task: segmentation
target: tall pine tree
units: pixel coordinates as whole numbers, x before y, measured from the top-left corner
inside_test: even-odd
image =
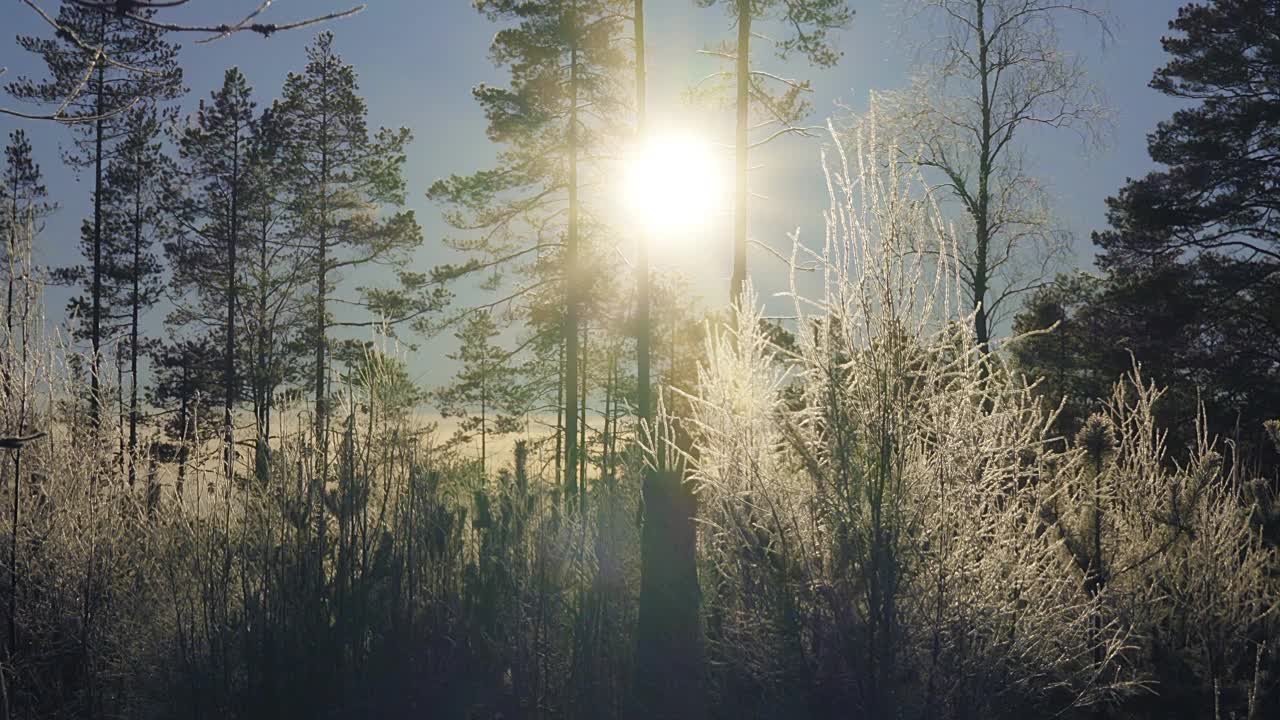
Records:
[[[241,246],[246,244],[246,220],[250,190],[251,166],[249,158],[257,129],[257,116],[249,85],[237,67],[225,71],[222,87],[213,93],[210,102],[203,101],[181,135],[179,145],[184,180],[190,191],[181,198],[179,216],[184,232],[166,247],[173,268],[172,281],[176,291],[187,290],[195,302],[178,306],[173,319],[180,323],[204,322],[218,328],[222,346],[222,396],[223,404],[224,474],[229,480],[234,474],[234,407],[239,395],[237,324],[243,270],[239,257]]]
[[[287,167],[284,163],[282,130],[272,107],[262,113],[249,155],[250,185],[245,218],[244,301],[240,303],[244,340],[241,344],[244,393],[251,404],[255,423],[255,471],[260,481],[266,478],[275,394],[282,385],[299,379],[305,348],[301,316],[308,302],[301,291],[310,277],[305,261],[305,253],[291,242],[287,234]]]
[[[130,381],[129,393],[127,454],[130,486],[135,482],[140,412],[139,397],[139,360],[147,345],[141,330],[142,315],[160,301],[162,295],[161,264],[153,249],[158,241],[173,231],[165,207],[174,168],[161,143],[161,117],[154,107],[142,106],[128,111],[124,126],[125,134],[106,172],[104,187],[104,208],[107,215],[106,254],[101,271],[105,278],[101,291],[106,296],[112,325],[121,327],[125,334],[122,341],[128,361]]]
[[[283,136],[282,159],[289,196],[289,240],[305,254],[314,300],[306,315],[310,330],[306,338],[314,357],[310,370],[315,407],[315,436],[323,467],[328,455],[328,398],[329,334],[334,327],[366,326],[382,322],[394,324],[418,322],[440,306],[441,298],[425,275],[398,268],[399,288],[362,288],[358,298],[342,298],[345,304],[355,305],[367,314],[353,319],[338,318],[330,313],[342,272],[370,264],[394,265],[422,243],[422,234],[412,211],[404,210],[405,188],[402,170],[411,136],[408,129],[369,131],[366,120],[367,106],[359,94],[356,71],[335,53],[333,33],[323,32],[307,50],[308,64],[303,72],[288,75],[275,115]]]
[[[216,426],[221,414],[217,410],[221,404],[221,379],[218,343],[206,333],[197,332],[188,337],[174,337],[149,349],[152,380],[147,393],[148,403],[168,411],[161,429],[170,442],[158,443],[159,454],[178,465],[174,490],[177,501],[182,502],[192,450],[222,433],[210,433],[208,428]],[[148,487],[148,495],[158,490]]]
[[[11,391],[11,379],[18,350],[14,333],[14,317],[16,305],[16,294],[25,281],[30,269],[31,243],[41,228],[41,220],[53,212],[54,207],[45,200],[47,193],[39,165],[33,160],[30,142],[22,130],[15,130],[10,135],[10,141],[5,150],[4,164],[0,171],[0,238],[4,255],[0,263],[0,271],[5,272],[5,359],[0,371],[0,398],[9,398]]]
[[[847,25],[852,15],[846,0],[696,0],[701,7],[722,6],[734,20],[737,41],[709,52],[734,63],[733,71],[719,74],[724,78],[732,78],[734,84],[732,92],[735,111],[735,164],[733,265],[730,288],[730,301],[736,304],[747,279],[749,157],[751,150],[786,134],[804,131],[797,125],[811,109],[803,95],[811,91],[810,82],[787,79],[752,64],[752,46],[755,41],[770,42],[781,60],[798,51],[817,67],[833,66],[841,55],[830,44],[829,32]],[[758,30],[756,23],[776,18],[792,34],[772,41]],[[753,141],[752,130],[766,130],[768,134]]]
[[[618,83],[627,55],[618,40],[625,15],[620,3],[603,0],[553,0],[539,4],[509,0],[480,0],[475,6],[491,20],[516,23],[497,32],[490,51],[495,64],[509,68],[511,81],[507,89],[482,84],[472,92],[487,116],[489,139],[506,146],[499,156],[497,169],[437,181],[427,195],[449,206],[446,218],[456,229],[482,231],[480,237],[453,241],[456,248],[474,254],[474,261],[457,270],[484,271],[520,269],[533,276],[510,293],[508,300],[523,299],[522,314],[532,325],[559,329],[563,357],[558,406],[562,409],[564,492],[579,498],[583,489],[579,476],[580,372],[579,354],[583,303],[590,291],[590,276],[583,272],[584,241],[592,224],[582,199],[586,161],[600,145],[602,134],[622,106]],[[548,286],[559,308],[537,304]],[[530,345],[545,338],[535,335]]]
[[[6,87],[18,99],[61,108],[60,116],[73,125],[74,149],[66,155],[67,162],[79,170],[93,170],[93,210],[85,246],[91,290],[80,335],[91,344],[90,373],[90,420],[96,426],[100,421],[100,367],[106,309],[103,302],[104,224],[103,190],[105,170],[115,146],[126,135],[126,111],[138,104],[159,103],[175,99],[182,93],[182,72],[176,61],[177,47],[164,39],[162,29],[127,16],[76,3],[62,3],[56,19],[61,29],[53,38],[19,36],[18,45],[42,58],[50,75],[44,79],[21,77]],[[150,11],[141,9],[142,17],[150,17]]]
[[[487,466],[489,436],[513,432],[519,428],[517,417],[522,406],[520,388],[509,364],[508,352],[494,342],[500,331],[488,310],[473,313],[455,336],[460,344],[458,351],[447,356],[462,364],[453,382],[435,393],[435,403],[444,418],[457,417],[460,422],[455,438],[457,442],[467,443],[479,436],[482,473]]]
[[[1130,181],[1108,202],[1110,230],[1093,235],[1109,285],[1102,304],[1114,330],[1151,369],[1154,380],[1173,386],[1181,397],[1178,425],[1192,427],[1198,402],[1203,401],[1213,428],[1238,428],[1234,439],[1243,455],[1261,455],[1267,465],[1280,464],[1263,426],[1280,407],[1280,183],[1280,0],[1218,0],[1184,6],[1170,25],[1172,33],[1161,41],[1170,61],[1155,72],[1150,86],[1189,105],[1159,124],[1148,140],[1149,155],[1164,168]]]

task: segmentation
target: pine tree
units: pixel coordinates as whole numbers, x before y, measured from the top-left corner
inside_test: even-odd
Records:
[[[241,303],[245,341],[241,343],[241,366],[249,369],[243,374],[256,425],[255,466],[258,478],[265,481],[276,391],[284,384],[299,379],[305,347],[301,315],[307,303],[300,290],[309,277],[304,254],[287,237],[287,194],[282,185],[287,176],[282,151],[284,139],[272,107],[259,116],[257,130],[249,155],[250,189],[246,204],[246,252],[243,277],[245,302]]]
[[[502,88],[481,84],[472,93],[487,115],[489,139],[507,146],[499,155],[498,168],[435,182],[427,196],[450,206],[445,218],[457,229],[484,231],[478,239],[454,240],[454,246],[478,257],[453,273],[521,269],[533,277],[508,294],[507,302],[521,301],[520,314],[537,327],[559,329],[564,357],[557,405],[562,409],[564,490],[571,497],[580,497],[583,488],[579,475],[580,392],[579,347],[584,300],[591,295],[591,276],[584,271],[585,243],[593,224],[581,198],[587,159],[597,149],[621,105],[617,78],[627,55],[618,42],[623,18],[618,3],[607,0],[554,0],[537,4],[510,0],[480,0],[475,7],[493,21],[515,21],[496,35],[490,51],[495,62],[510,69],[510,87]],[[537,302],[551,298],[553,306],[540,306]]]
[[[6,288],[5,313],[5,360],[0,370],[0,396],[7,399],[11,394],[10,380],[17,351],[14,329],[15,293],[23,282],[28,281],[29,260],[32,249],[29,245],[41,228],[41,221],[55,210],[54,206],[45,201],[47,190],[43,183],[40,167],[33,161],[31,144],[22,129],[10,133],[10,141],[5,150],[5,163],[0,172],[0,236],[3,240],[3,261],[0,265],[5,274]]]
[[[1141,361],[1163,366],[1156,380],[1183,390],[1183,416],[1194,417],[1197,401],[1204,401],[1212,423],[1220,427],[1238,427],[1239,452],[1262,457],[1268,467],[1280,462],[1262,427],[1280,404],[1280,224],[1276,191],[1280,178],[1280,22],[1280,3],[1275,0],[1219,0],[1183,7],[1169,26],[1173,33],[1161,41],[1170,61],[1156,71],[1150,85],[1167,96],[1191,103],[1160,124],[1147,140],[1150,157],[1165,168],[1128,182],[1108,203],[1110,229],[1093,236],[1101,251],[1098,263],[1110,277],[1116,302],[1110,303],[1128,336],[1146,347],[1134,349]]]
[[[130,375],[127,454],[130,486],[135,482],[139,416],[139,359],[147,345],[141,333],[141,317],[162,298],[161,264],[153,249],[157,241],[169,235],[172,229],[164,208],[169,190],[167,183],[173,176],[173,162],[165,155],[161,142],[161,117],[154,108],[145,106],[129,110],[125,119],[125,134],[107,171],[104,184],[104,211],[107,215],[106,257],[101,268],[105,279],[102,290],[112,326],[123,325]]]
[[[289,241],[306,253],[315,301],[307,311],[308,342],[314,357],[311,369],[315,408],[315,434],[322,468],[328,453],[328,347],[331,328],[421,322],[442,305],[443,297],[427,275],[398,268],[399,288],[362,289],[358,299],[343,298],[374,318],[347,320],[333,317],[330,306],[336,294],[340,272],[371,264],[394,264],[422,243],[422,234],[412,211],[404,210],[405,185],[402,173],[406,148],[412,137],[408,129],[381,129],[371,135],[366,124],[367,106],[358,93],[357,73],[334,52],[332,33],[323,32],[307,50],[308,64],[303,72],[288,75],[276,113],[285,140],[282,150],[289,194]],[[384,217],[383,209],[395,210]]]
[[[182,500],[192,448],[197,448],[214,435],[207,430],[216,426],[220,414],[215,409],[222,405],[219,360],[219,345],[214,338],[197,335],[191,338],[174,338],[152,347],[150,353],[152,380],[147,393],[148,402],[155,407],[170,410],[162,430],[171,442],[160,445],[162,455],[178,464],[175,491],[178,501]],[[148,488],[149,495],[154,489]]]
[[[489,436],[513,432],[519,429],[517,419],[520,408],[520,388],[508,363],[508,354],[493,342],[500,332],[489,311],[473,313],[455,336],[460,344],[459,350],[447,356],[462,364],[452,384],[435,392],[436,405],[444,418],[457,417],[461,421],[454,441],[462,443],[470,442],[479,435],[482,474],[487,466]]]
[[[68,163],[80,170],[93,169],[93,215],[87,230],[90,241],[86,247],[92,291],[86,310],[87,335],[92,351],[90,362],[90,419],[96,428],[100,420],[100,363],[104,332],[105,309],[103,303],[104,222],[103,193],[105,169],[115,146],[125,135],[125,111],[138,104],[161,103],[177,98],[182,92],[182,72],[176,61],[177,47],[164,40],[162,29],[125,16],[75,3],[62,3],[56,21],[62,29],[54,38],[19,36],[18,45],[42,57],[50,76],[43,80],[22,77],[6,86],[11,95],[23,100],[62,107],[61,116],[73,124],[74,150],[66,155]],[[143,11],[141,16],[150,18],[150,11]]]
[[[718,74],[734,81],[733,96],[736,116],[733,265],[730,288],[730,302],[737,303],[747,279],[748,204],[749,151],[785,134],[805,132],[797,125],[812,108],[803,96],[812,90],[809,82],[787,79],[754,67],[751,58],[752,40],[769,41],[754,28],[755,23],[775,18],[794,35],[772,42],[781,60],[798,51],[817,67],[832,67],[841,55],[830,45],[829,32],[847,25],[852,15],[846,0],[696,0],[701,7],[723,6],[734,19],[737,32],[736,43],[709,52],[734,62],[734,71]],[[753,143],[750,132],[768,128],[771,134]]]
[[[201,101],[195,117],[189,120],[179,140],[183,179],[191,190],[181,199],[179,216],[184,232],[166,247],[173,270],[172,283],[176,290],[193,294],[194,303],[177,307],[172,319],[180,324],[200,321],[218,327],[222,343],[222,381],[224,457],[224,474],[229,480],[234,474],[234,406],[239,397],[237,318],[244,271],[238,255],[246,242],[246,220],[251,173],[249,157],[257,130],[257,117],[247,81],[237,67],[225,71],[222,88],[212,93],[210,102]]]
[[[142,316],[162,298],[161,266],[152,249],[156,242],[172,233],[165,208],[173,170],[160,142],[163,118],[153,105],[139,105],[119,115],[119,136],[103,174],[100,204],[102,217],[100,242],[95,242],[95,225],[87,219],[81,225],[80,251],[86,260],[98,254],[97,273],[89,263],[56,269],[56,277],[80,290],[69,302],[69,313],[77,322],[72,331],[80,339],[91,339],[94,331],[93,314],[97,307],[100,342],[115,345],[118,370],[123,375],[123,363],[129,367],[130,387],[127,413],[121,397],[121,460],[127,465],[131,484],[136,477],[135,454],[138,445],[139,393],[138,364],[147,344],[141,333]],[[127,416],[128,430],[122,429]]]
[[[1149,378],[1169,389],[1159,407],[1162,422],[1172,428],[1171,445],[1192,446],[1201,402],[1212,428],[1239,428],[1232,438],[1239,456],[1270,470],[1280,461],[1262,426],[1280,407],[1280,226],[1275,189],[1280,181],[1280,90],[1280,3],[1275,0],[1217,0],[1184,7],[1170,24],[1171,34],[1161,41],[1170,60],[1155,72],[1151,87],[1186,103],[1148,137],[1149,155],[1164,168],[1127,182],[1108,203],[1109,229],[1094,235],[1104,276],[1094,296],[1069,313],[1074,323],[1098,328],[1094,338],[1114,338],[1115,353],[1099,352],[1096,343],[1076,343],[1073,362],[1096,366],[1095,372],[1112,382],[1131,368],[1131,351]]]
[[[1132,367],[1132,359],[1124,348],[1106,341],[1103,332],[1110,330],[1110,321],[1098,312],[1099,301],[1105,290],[1103,278],[1082,272],[1059,275],[1053,283],[1031,294],[1013,321],[1012,336],[1021,338],[1008,349],[1015,366],[1029,377],[1040,379],[1036,389],[1048,408],[1060,408],[1054,422],[1057,434],[1064,440],[1075,437],[1091,414],[1099,412],[1114,383]]]

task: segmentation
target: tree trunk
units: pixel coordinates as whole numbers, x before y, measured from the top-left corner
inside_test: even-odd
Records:
[[[230,207],[227,242],[227,266],[226,333],[224,353],[223,383],[224,387],[224,474],[229,484],[234,478],[234,463],[235,457],[233,415],[233,407],[235,396],[235,376],[236,308],[238,296],[237,277],[237,251],[239,242],[240,144],[238,121],[234,131],[233,146]]]
[[[566,249],[565,283],[567,304],[563,330],[566,345],[564,386],[565,391],[565,492],[575,499],[580,496],[578,473],[578,378],[579,284],[581,280],[578,264],[579,239],[578,137],[578,51],[576,45],[570,52],[570,109],[567,136],[568,170],[568,227]],[[572,22],[577,23],[578,19],[575,12]]]
[[[650,370],[652,330],[650,312],[649,238],[643,235],[638,242],[637,287],[637,405],[638,419],[642,425],[651,421],[651,399]],[[638,134],[642,140],[647,130],[647,81],[644,0],[635,0],[633,19],[635,46],[637,127]]]
[[[269,271],[268,250],[269,220],[263,219],[259,247],[259,286],[257,296],[257,325],[255,336],[254,406],[256,431],[255,456],[255,471],[259,481],[266,483],[269,472],[268,463],[270,424],[272,380],[267,358],[268,288],[267,280]]]
[[[17,629],[16,617],[20,579],[18,574],[17,553],[20,504],[21,456],[21,447],[12,451],[14,473],[9,566],[10,570],[10,587],[8,627],[8,658],[15,658],[17,650]],[[19,428],[20,435],[25,428]]]
[[[181,431],[179,442],[178,461],[178,467],[175,485],[175,496],[180,504],[183,498],[187,466],[189,458],[191,438],[188,437],[191,425],[189,400],[187,396],[186,386],[189,382],[189,372],[184,366],[183,373],[183,391],[179,411],[179,420]]]
[[[991,68],[989,57],[990,41],[985,28],[985,3],[979,0],[976,7],[976,18],[978,50],[978,69],[981,88],[980,104],[981,120],[981,133],[978,178],[978,188],[974,218],[976,231],[975,246],[973,301],[975,305],[975,337],[983,357],[982,366],[984,378],[988,369],[985,354],[989,351],[990,330],[989,311],[986,301],[990,271],[989,262],[991,233],[989,212],[990,206],[990,180],[993,172],[992,143],[992,102],[990,79]]]
[[[564,434],[564,400],[565,378],[565,365],[564,360],[566,344],[562,336],[558,351],[557,378],[557,401],[556,446],[554,460],[555,478],[557,483],[563,478],[562,469]],[[568,495],[567,486],[560,489],[560,499],[562,503],[567,501]]]
[[[750,50],[752,15],[752,0],[737,0],[738,28],[736,67],[735,185],[734,211],[733,266],[730,291],[731,306],[737,304],[745,286],[747,270],[747,246],[748,158]]]
[[[11,192],[10,216],[7,257],[7,293],[5,318],[6,324],[6,332],[5,341],[7,345],[3,365],[0,370],[4,374],[0,381],[3,385],[3,399],[8,400],[13,392],[11,385],[13,381],[15,348],[13,341],[14,278],[15,268],[14,254],[17,247],[18,225],[18,213],[17,198],[19,189],[16,177]]]
[[[587,451],[588,446],[587,435],[587,374],[588,326],[584,322],[582,337],[582,359],[580,371],[581,375],[580,402],[579,412],[580,416],[579,463],[579,510],[586,511]]]
[[[700,625],[698,616],[699,598],[695,554],[694,499],[676,472],[657,472],[646,466],[643,473],[642,494],[644,515],[641,542],[641,574],[637,632],[635,690],[636,717],[698,719],[706,716]],[[652,422],[651,371],[652,319],[650,315],[650,286],[647,239],[643,238],[639,248],[637,306],[637,406],[640,423]],[[735,253],[731,300],[736,301],[745,282],[745,189],[746,155],[745,52],[749,39],[750,12],[740,15],[739,50],[740,89],[738,148],[739,191],[735,213]],[[638,122],[642,134],[646,124],[646,81],[644,0],[636,0],[634,13]]]
[[[481,445],[481,470],[482,477],[485,477],[487,461],[487,369],[485,366],[485,358],[482,358],[480,385],[480,417],[481,421],[480,425]]]
[[[135,167],[135,199],[133,228],[134,232],[133,242],[130,333],[130,369],[131,379],[129,421],[129,451],[128,482],[130,488],[134,487],[136,480],[136,459],[138,440],[137,434],[138,416],[138,351],[140,308],[140,284],[142,229],[143,220],[141,206],[142,180]]]
[[[100,394],[101,308],[102,285],[101,278],[102,250],[101,244],[102,228],[103,146],[104,142],[103,97],[105,90],[104,66],[99,64],[96,71],[95,126],[95,158],[93,244],[91,319],[90,410],[90,424],[96,431],[100,424],[101,402]]]
[[[636,684],[638,717],[672,720],[695,720],[706,716],[700,623],[698,614],[699,596],[695,559],[694,497],[678,472],[665,469],[647,474],[643,489],[644,517],[641,542],[641,584],[639,601],[636,655]]]

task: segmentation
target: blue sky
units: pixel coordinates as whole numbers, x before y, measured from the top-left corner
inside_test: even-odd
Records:
[[[484,136],[484,119],[469,90],[478,83],[503,84],[505,74],[488,59],[488,45],[497,27],[473,10],[470,0],[369,0],[366,12],[327,26],[337,35],[337,51],[357,69],[373,125],[408,126],[416,136],[406,169],[410,207],[415,208],[427,240],[414,262],[422,268],[455,259],[440,243],[448,229],[423,193],[434,179],[491,166],[495,151]],[[1116,191],[1127,177],[1141,175],[1153,167],[1145,152],[1145,136],[1177,106],[1146,86],[1154,69],[1165,61],[1158,41],[1183,0],[1100,0],[1112,15],[1114,35],[1104,46],[1095,30],[1072,22],[1063,26],[1063,48],[1085,58],[1091,77],[1107,95],[1114,115],[1106,147],[1090,152],[1067,133],[1030,149],[1035,169],[1050,185],[1059,219],[1075,234],[1075,263],[1091,266],[1090,231],[1104,225],[1104,198]],[[837,67],[818,71],[794,62],[779,68],[787,74],[813,80],[814,124],[839,111],[837,104],[864,109],[869,91],[902,87],[911,66],[918,31],[903,25],[896,0],[851,0],[856,13],[852,26],[837,37],[845,56]],[[700,9],[690,0],[648,0],[651,107],[670,124],[697,124],[728,143],[729,119],[722,110],[684,105],[682,91],[716,66],[696,51],[732,36],[729,18],[718,8]],[[819,162],[821,140],[789,139],[771,145],[754,157],[753,190],[762,196],[752,206],[751,235],[780,248],[787,244],[787,233],[798,228],[804,237],[820,238],[826,198]],[[263,38],[246,34],[199,46],[191,36],[181,38],[188,93],[182,104],[186,111],[219,84],[225,67],[239,65],[265,105],[277,94],[287,72],[303,68],[305,46],[316,34],[313,28]],[[38,242],[37,261],[52,266],[74,263],[79,223],[90,211],[91,178],[78,178],[60,162],[59,148],[70,139],[66,128],[0,116],[0,134],[23,126],[31,136],[51,194],[62,206]],[[713,303],[727,292],[730,251],[727,218],[719,218],[701,230],[697,243],[679,243],[682,251],[664,259],[693,278],[695,287]],[[7,1],[0,12],[0,65],[8,68],[8,77],[44,72],[41,65],[12,42],[14,34],[47,33],[47,28],[22,4]],[[269,19],[282,20],[348,7],[339,0],[276,0]],[[762,252],[751,257],[751,275],[765,293],[783,288],[782,267]],[[223,21],[256,6],[257,0],[200,2],[190,15],[209,19],[212,7]],[[51,314],[58,316],[67,296],[56,288],[47,295]],[[438,357],[452,339],[424,341],[423,349]],[[433,384],[445,379],[423,368],[423,380]],[[156,310],[148,322],[158,329],[164,310]],[[57,3],[42,0],[51,13]]]

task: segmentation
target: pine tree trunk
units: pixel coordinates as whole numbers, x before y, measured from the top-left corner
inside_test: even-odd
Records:
[[[255,467],[259,482],[266,482],[268,474],[267,459],[269,448],[272,379],[267,359],[267,348],[268,338],[266,329],[268,321],[267,297],[268,289],[267,279],[270,269],[268,263],[268,247],[269,221],[263,218],[259,247],[259,284],[257,296],[257,326],[255,334],[254,404],[256,432]]]
[[[7,345],[3,365],[0,370],[4,374],[0,381],[3,385],[3,399],[8,400],[13,393],[14,364],[15,348],[13,338],[14,277],[15,269],[14,252],[16,252],[18,231],[18,208],[17,204],[18,186],[16,177],[11,193],[10,221],[9,226],[7,261],[7,293],[5,318],[6,322],[6,332],[5,341]]]
[[[641,424],[651,421],[651,397],[650,370],[652,330],[650,312],[649,237],[643,236],[639,239],[637,270],[637,406],[638,418]],[[635,0],[633,19],[635,49],[637,132],[642,140],[647,130],[647,71],[646,62],[644,0]]]
[[[142,179],[135,167],[135,176],[136,184],[134,190],[135,199],[133,228],[134,232],[133,242],[130,333],[130,373],[131,377],[129,423],[129,455],[128,478],[129,488],[133,487],[136,481],[136,459],[138,440],[137,434],[138,416],[138,353],[140,306],[140,287],[142,230],[143,221],[141,205]]]
[[[616,400],[615,395],[616,377],[616,354],[610,353],[609,363],[604,390],[604,426],[601,435],[601,443],[600,480],[607,482],[611,475],[611,463],[612,459],[610,451],[613,434],[616,423],[614,417]]]
[[[648,473],[643,489],[644,517],[641,540],[641,585],[639,598],[636,655],[636,691],[640,717],[674,720],[697,720],[706,716],[700,624],[698,613],[699,595],[695,557],[694,499],[679,473],[669,470]]]
[[[579,510],[585,512],[586,508],[587,452],[587,420],[586,416],[587,384],[587,368],[588,326],[584,323],[582,338],[582,351],[580,400],[580,438],[578,446],[579,450],[579,493],[578,504]]]
[[[578,472],[578,377],[579,287],[581,280],[578,264],[579,240],[578,135],[578,51],[575,45],[570,54],[570,109],[567,136],[568,170],[568,227],[564,278],[567,304],[563,330],[566,345],[564,386],[565,390],[565,492],[575,499],[580,495]],[[575,12],[571,22],[576,24],[578,20]]]
[[[179,421],[181,429],[180,443],[179,447],[177,476],[175,484],[175,494],[180,504],[183,498],[187,466],[189,459],[191,438],[188,437],[191,423],[189,401],[185,388],[189,381],[188,370],[184,367],[182,380],[184,388],[179,410]]]
[[[235,371],[236,317],[238,293],[237,274],[237,251],[239,243],[240,148],[240,129],[238,123],[234,129],[230,207],[227,243],[227,269],[226,332],[223,376],[224,394],[224,474],[229,484],[234,478],[234,463],[235,457],[233,415],[233,406],[235,398]]]
[[[8,629],[8,658],[15,657],[17,650],[17,627],[16,618],[20,578],[18,574],[17,557],[18,534],[20,515],[20,508],[21,448],[12,452],[13,460],[13,499],[11,521],[11,530],[9,564],[10,586]],[[19,428],[20,435],[23,428]]]
[[[753,0],[737,0],[737,15],[738,29],[736,67],[735,185],[734,218],[734,254],[730,293],[731,306],[737,304],[745,286],[747,269],[747,246],[748,158],[750,51]]]
[[[121,474],[125,474],[127,449],[126,444],[127,433],[126,429],[127,417],[125,410],[123,375],[123,364],[125,360],[120,351],[119,343],[116,343],[115,363],[117,372],[117,427],[118,449],[118,470]]]
[[[101,410],[100,381],[102,290],[101,272],[102,260],[102,206],[104,123],[102,116],[104,112],[103,99],[105,88],[105,67],[99,63],[96,73],[95,121],[94,140],[95,144],[94,157],[95,169],[94,192],[93,248],[91,322],[90,413],[90,424],[95,430],[99,427]]]
[[[636,717],[697,720],[707,715],[702,680],[701,630],[699,622],[693,497],[675,472],[656,472],[646,466],[642,481],[644,515],[641,537],[641,582],[636,633],[635,684]],[[647,242],[642,242],[639,252],[637,366],[639,420],[643,423],[652,421],[650,364],[653,328],[650,314],[648,253]],[[731,299],[736,302],[745,280],[746,97],[740,79],[739,124],[739,201],[735,213],[735,255]],[[636,45],[638,123],[643,132],[646,121],[646,92],[643,0],[635,0],[634,22]],[[739,62],[740,77],[745,78],[745,49],[749,40],[750,12],[742,12],[740,21]],[[740,0],[740,7],[748,5],[747,0]]]
[[[327,179],[328,173],[327,155],[322,159],[321,204],[321,224],[318,239],[317,278],[315,336],[314,402],[315,406],[316,441],[322,464],[327,457],[327,433],[326,429],[327,411],[325,392],[325,376],[327,328],[325,322],[327,287]]]
[[[557,376],[557,416],[555,441],[556,445],[554,463],[556,483],[563,479],[562,468],[564,433],[564,400],[565,378],[565,365],[564,360],[566,344],[562,336],[558,351]],[[560,489],[560,498],[562,503],[567,501],[568,495],[567,486]]]
[[[486,477],[487,461],[487,370],[484,365],[485,359],[482,359],[480,383],[480,417],[481,421],[480,425],[481,445],[481,472],[482,478]]]
[[[316,295],[314,392],[315,396],[315,424],[317,451],[310,492],[315,495],[314,509],[317,526],[317,540],[312,582],[317,597],[324,597],[326,583],[325,560],[327,553],[327,511],[325,499],[328,456],[328,412],[326,380],[327,344],[327,332],[328,252],[330,163],[329,150],[329,120],[327,104],[321,113],[319,129],[320,163],[319,189],[320,193],[317,264],[317,290]],[[317,663],[317,681],[323,682],[323,663]],[[328,74],[326,69],[320,80],[323,87],[328,87]],[[320,642],[325,643],[332,639],[327,632]]]

